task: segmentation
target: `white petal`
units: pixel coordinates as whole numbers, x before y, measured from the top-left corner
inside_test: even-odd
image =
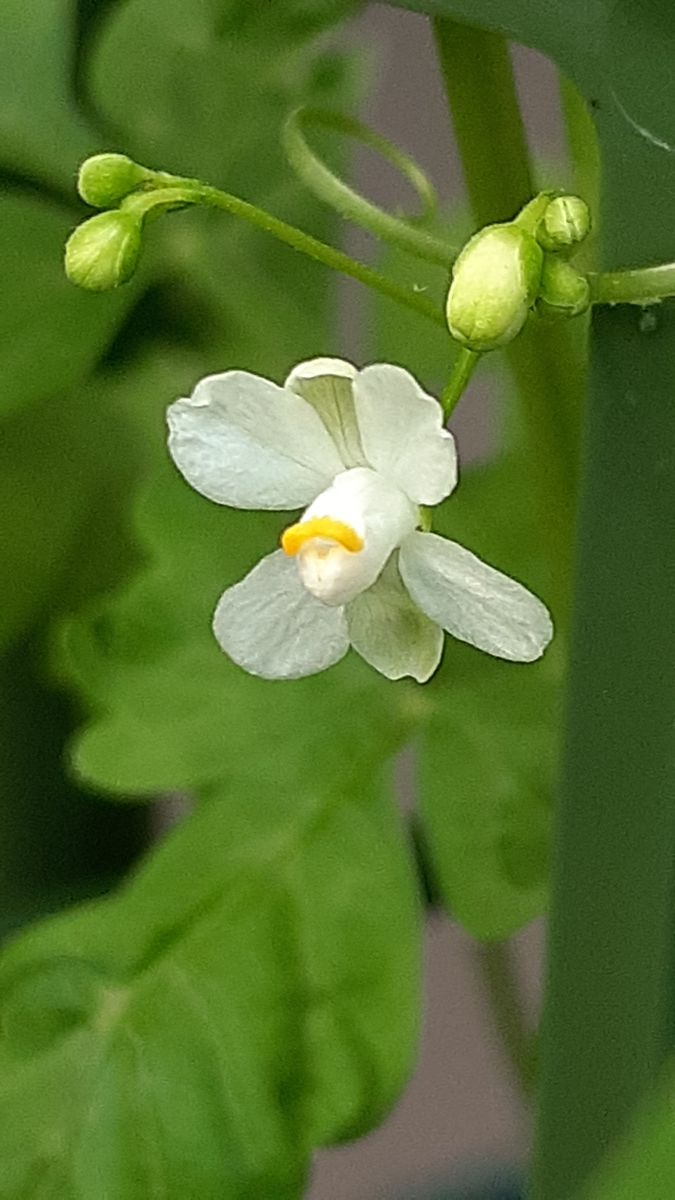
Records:
[[[355,408],[365,454],[369,465],[381,472],[394,482],[417,504],[435,505],[452,492],[457,483],[457,461],[454,439],[443,427],[443,414],[440,404],[424,392],[414,378],[401,367],[377,363],[362,370],[354,382]]]
[[[348,649],[349,641],[344,610],[323,605],[303,587],[295,563],[280,550],[264,558],[242,581],[225,591],[218,602],[213,619],[213,630],[221,647],[235,663],[250,673],[268,679],[294,679],[320,672],[340,660]]]
[[[366,462],[362,446],[356,416],[351,383],[357,374],[357,369],[345,360],[330,358],[316,358],[299,364],[292,370],[284,385],[303,397],[317,412],[337,447],[345,467],[365,466]]]
[[[239,508],[290,509],[306,504],[342,469],[342,462],[328,433],[314,410],[296,394],[248,372],[232,371],[200,380],[190,398],[179,400],[168,409],[169,449],[178,468],[196,490],[216,502]]]
[[[400,490],[369,468],[354,468],[338,475],[331,486],[317,497],[301,517],[301,523],[325,516],[348,526],[363,540],[363,548],[358,551],[346,550],[341,544],[318,537],[308,541],[297,555],[298,569],[305,586],[326,604],[345,604],[374,583],[394,550],[415,527],[418,519],[418,510]]]
[[[455,637],[497,657],[515,661],[528,662],[539,658],[553,635],[551,618],[544,604],[520,584],[486,564],[464,548],[437,535],[414,532],[402,545],[399,558],[401,575],[415,603],[434,621]]]
[[[441,657],[444,637],[442,629],[427,618],[413,603],[402,582],[394,554],[373,587],[358,596],[347,608],[347,616],[350,641],[355,650],[372,666],[391,680],[411,676],[421,683],[429,679],[438,666]]]

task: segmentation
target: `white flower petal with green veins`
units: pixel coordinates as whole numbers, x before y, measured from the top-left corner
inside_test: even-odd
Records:
[[[241,508],[289,510],[306,504],[344,468],[337,450],[318,414],[299,395],[245,371],[231,371],[201,379],[190,398],[179,400],[168,408],[169,450],[181,473],[197,491],[220,504]]]
[[[551,618],[544,604],[523,586],[480,560],[466,549],[435,534],[414,532],[402,544],[399,556],[399,570],[413,600],[431,620],[437,623],[453,636],[497,657],[513,661],[530,662],[540,657],[553,635]]]
[[[355,411],[352,384],[358,369],[344,360],[333,358],[316,358],[299,364],[293,369],[283,385],[303,397],[317,412],[335,443],[345,467],[367,466],[362,446]]]
[[[457,482],[457,459],[453,436],[443,428],[443,413],[439,403],[424,392],[414,378],[401,367],[385,364],[375,364],[360,371],[354,382],[354,401],[363,448],[369,465],[395,483],[417,504],[435,505],[451,493]]]
[[[344,609],[326,606],[312,596],[302,584],[295,563],[279,550],[261,560],[244,579],[226,591],[219,600],[213,619],[213,630],[221,647],[235,663],[250,673],[268,679],[295,679],[322,671],[341,659],[350,646]]]
[[[428,619],[413,603],[401,579],[396,559],[394,554],[372,587],[358,596],[346,607],[350,641],[355,650],[373,667],[388,678],[393,680],[409,676],[421,683],[426,682],[438,667],[442,654],[444,635],[441,627]]]

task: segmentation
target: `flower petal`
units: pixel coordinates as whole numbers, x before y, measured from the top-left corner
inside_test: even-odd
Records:
[[[459,545],[434,534],[413,532],[401,546],[399,562],[402,578],[416,604],[434,621],[455,637],[497,657],[514,661],[528,662],[539,658],[553,635],[551,619],[545,605],[522,585],[488,565]]]
[[[287,510],[305,505],[344,468],[336,448],[317,414],[301,397],[262,378],[243,371],[231,371],[201,379],[190,398],[176,401],[168,410],[169,450],[181,473],[198,492],[219,503],[240,508]]]
[[[353,600],[346,608],[350,641],[355,650],[372,666],[388,678],[395,679],[411,676],[421,683],[429,679],[438,666],[441,657],[444,637],[442,629],[426,617],[413,603],[401,580],[395,555],[394,554],[373,586]]]
[[[283,385],[303,397],[317,412],[337,447],[345,467],[367,466],[362,445],[355,410],[352,383],[358,372],[354,366],[344,360],[333,358],[316,358],[298,364],[291,372]]]
[[[417,504],[434,505],[451,493],[457,483],[457,459],[453,436],[443,428],[443,412],[438,402],[424,392],[414,378],[402,368],[386,364],[377,364],[365,368],[354,380],[354,400],[363,448],[369,465],[381,472],[394,482]]]
[[[330,487],[320,494],[304,512],[295,530],[296,536],[305,523],[312,529],[320,528],[327,518],[327,535],[312,536],[298,552],[298,568],[305,587],[324,603],[343,606],[374,583],[393,552],[415,527],[418,519],[418,510],[402,491],[381,475],[368,468],[352,468],[337,476]],[[346,548],[345,541],[330,535],[331,525],[341,527],[361,543],[360,549],[352,550]]]
[[[219,600],[213,619],[213,630],[221,647],[235,663],[250,673],[268,679],[294,679],[320,672],[340,660],[349,647],[346,618],[343,608],[327,607],[307,592],[300,579],[295,562],[278,550],[260,561],[242,581],[226,590]]]

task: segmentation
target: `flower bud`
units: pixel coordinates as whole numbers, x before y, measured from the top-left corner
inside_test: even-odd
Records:
[[[78,286],[95,291],[110,290],[129,280],[134,273],[138,263],[142,246],[142,226],[139,217],[121,210],[114,210],[98,214],[78,226],[67,241],[65,251],[65,268],[68,278]]]
[[[570,254],[587,237],[591,227],[590,210],[582,198],[572,195],[563,195],[551,200],[538,224],[536,236],[539,243],[545,250]]]
[[[126,196],[152,177],[152,173],[137,164],[125,155],[113,153],[102,153],[89,158],[80,167],[78,178],[78,191],[82,199],[93,207],[102,208],[113,208]]]
[[[456,260],[446,308],[449,329],[454,338],[473,351],[484,352],[507,344],[519,333],[537,296],[543,262],[543,252],[531,234],[514,224],[502,224],[484,227],[466,245]]]
[[[540,292],[537,307],[541,315],[560,316],[576,316],[586,311],[590,304],[590,287],[587,279],[568,262],[555,256],[546,255],[542,272]]]

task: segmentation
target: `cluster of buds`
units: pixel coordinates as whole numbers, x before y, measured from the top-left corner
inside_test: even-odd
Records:
[[[542,194],[529,203],[513,221],[484,227],[470,239],[455,261],[447,303],[447,321],[453,337],[474,352],[481,353],[507,345],[522,329],[530,312],[535,309],[542,315],[571,317],[583,313],[591,305],[588,280],[569,261],[591,230],[589,207],[578,196]]]
[[[93,207],[107,210],[92,217],[78,226],[68,239],[65,252],[65,267],[68,278],[80,287],[95,291],[111,290],[128,281],[136,271],[142,248],[143,222],[149,210],[147,199],[149,191],[156,189],[159,181],[157,174],[137,164],[123,154],[105,153],[91,157],[83,163],[78,176],[78,191],[82,199]]]

